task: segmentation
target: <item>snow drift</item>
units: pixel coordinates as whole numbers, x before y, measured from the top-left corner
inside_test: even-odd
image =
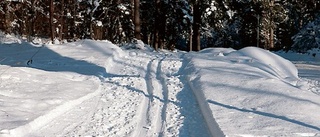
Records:
[[[239,50],[220,48],[206,49],[196,53],[175,52],[163,51],[156,52],[150,49],[140,41],[135,44],[120,48],[108,41],[81,40],[76,42],[62,44],[36,45],[22,41],[13,37],[2,37],[5,44],[0,44],[0,136],[207,136],[214,135],[235,137],[256,136],[318,136],[320,129],[318,109],[320,109],[319,86],[310,87],[309,82],[298,78],[296,67],[290,62],[268,51],[252,47]],[[26,62],[30,59],[34,60],[28,66]],[[315,66],[309,66],[308,69],[319,68]],[[306,70],[304,72],[319,72]],[[301,84],[307,88],[300,88]]]
[[[100,41],[84,40],[63,45],[52,45],[38,46],[23,42],[22,44],[14,42],[10,43],[10,40],[6,39],[9,44],[1,45],[0,58],[3,58],[0,63],[0,89],[1,112],[0,119],[1,119],[0,134],[9,134],[12,136],[24,136],[29,133],[31,133],[44,126],[60,115],[65,113],[83,102],[99,94],[101,90],[99,77],[104,77],[110,74],[107,69],[111,69],[114,61],[125,54],[119,47],[107,41]],[[25,63],[30,59],[34,61],[30,64]]]
[[[297,88],[296,82],[300,80],[297,75],[297,69],[292,63],[268,51],[252,47],[248,47],[237,51],[230,49],[207,49],[201,53],[195,53],[189,54],[185,57],[190,61],[186,67],[185,73],[189,75],[189,79],[196,95],[204,98],[198,98],[199,104],[209,104],[207,109],[202,110],[211,110],[202,113],[211,113],[226,136],[303,136],[308,135],[317,136],[320,130],[320,124],[316,121],[320,118],[320,114],[316,113],[307,113],[318,111],[320,105],[319,96],[309,91]]]
[[[236,51],[232,52],[227,55],[227,56],[231,57],[235,57],[239,60],[231,60],[236,62],[241,63],[240,62],[251,66],[256,67],[278,78],[283,81],[292,84],[294,87],[299,80],[298,75],[298,71],[294,64],[287,60],[269,51],[260,48],[252,47],[247,47]]]

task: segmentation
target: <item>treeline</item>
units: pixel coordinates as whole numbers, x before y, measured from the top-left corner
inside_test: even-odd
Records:
[[[107,39],[114,43],[123,43],[130,42],[134,39],[140,39],[156,48],[191,50],[197,50],[208,47],[229,47],[237,49],[248,46],[256,46],[271,50],[284,49],[290,49],[294,45],[299,48],[312,36],[313,31],[305,31],[318,21],[317,17],[320,13],[320,0],[2,0],[0,3],[0,29],[5,33],[21,35],[26,37],[31,41],[34,37],[38,37],[56,39],[61,41],[65,40],[72,41],[80,39]],[[306,39],[300,38],[304,36],[309,37]],[[318,42],[315,36],[313,41]]]

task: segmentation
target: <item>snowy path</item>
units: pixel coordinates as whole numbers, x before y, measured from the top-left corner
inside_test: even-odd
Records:
[[[318,111],[320,107],[319,66],[304,64],[297,64],[302,80],[298,78],[296,68],[293,64],[264,50],[253,48],[248,48],[237,51],[230,49],[209,49],[196,53],[173,52],[163,51],[157,52],[146,49],[141,50],[133,49],[123,49],[107,41],[80,40],[76,42],[59,45],[46,45],[41,47],[27,43],[7,45],[1,45],[0,58],[0,137],[36,136],[130,136],[134,137],[139,136],[155,137],[168,136],[216,136],[220,132],[228,136],[319,136],[319,125],[317,121],[320,117]],[[25,64],[33,55],[33,63],[29,65]]]
[[[318,95],[320,95],[320,65],[304,63],[298,63],[294,65],[296,65],[299,71],[299,77],[300,77],[308,82],[309,84],[308,90]]]
[[[297,66],[297,67],[299,71],[299,76],[303,78],[306,78],[314,80],[320,81],[320,65],[306,64],[307,63],[301,64],[303,63],[294,64]]]
[[[142,52],[137,50],[128,51],[128,56],[110,61],[106,63],[107,75],[101,78],[102,81],[100,85],[99,91],[96,91],[96,95],[81,102],[81,103],[74,106],[64,114],[62,114],[31,135],[36,136],[79,136],[146,136],[150,137],[155,136],[209,136],[204,120],[200,111],[196,100],[190,88],[186,83],[184,76],[179,75],[183,69],[183,60],[178,54],[162,53],[155,52],[151,53]]]

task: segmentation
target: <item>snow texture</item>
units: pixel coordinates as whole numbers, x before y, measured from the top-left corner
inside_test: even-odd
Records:
[[[2,36],[0,47],[0,136],[8,137],[31,136],[144,136],[152,137],[159,136],[219,136],[238,137],[261,136],[320,136],[320,100],[319,65],[315,59],[311,65],[305,60],[291,62],[279,56],[292,57],[297,55],[292,53],[274,53],[253,47],[237,50],[220,48],[206,49],[197,53],[193,52],[187,53],[179,51],[174,52],[166,51],[155,51],[150,49],[141,40],[132,45],[119,47],[107,41],[82,40],[71,43],[43,45],[35,45],[10,36]]]

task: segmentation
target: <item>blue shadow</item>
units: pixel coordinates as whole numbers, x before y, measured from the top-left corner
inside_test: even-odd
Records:
[[[238,111],[252,113],[264,116],[278,119],[283,120],[287,122],[293,123],[298,125],[306,127],[320,131],[320,128],[316,126],[311,125],[303,122],[288,118],[284,116],[281,116],[265,112],[258,111],[254,110],[242,109],[232,106],[223,104],[212,100],[207,100],[208,102],[209,103],[219,106],[229,109],[238,110]]]
[[[101,76],[101,75],[105,76],[109,75],[106,71],[105,67],[83,60],[79,60],[64,56],[63,56],[56,52],[44,46],[40,47],[36,47],[26,42],[21,43],[23,44],[6,44],[0,45],[0,57],[2,58],[0,64],[9,66],[14,67],[26,67],[33,68],[46,71],[59,72],[72,72],[84,75],[93,76]]]

